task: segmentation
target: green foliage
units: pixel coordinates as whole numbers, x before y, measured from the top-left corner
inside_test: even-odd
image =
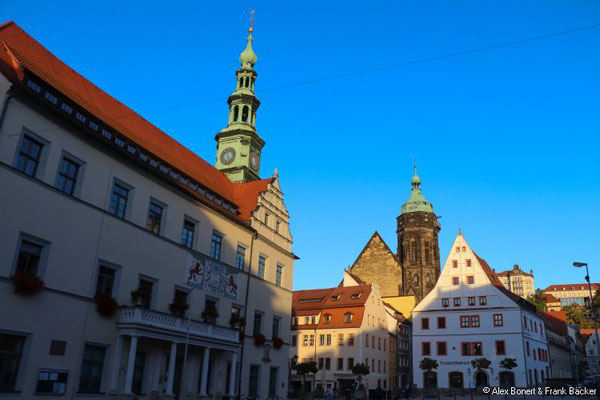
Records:
[[[482,358],[478,358],[471,361],[472,367],[476,370],[484,370],[489,368],[491,364],[491,361],[483,357]]]
[[[539,312],[546,311],[546,301],[544,297],[544,295],[540,289],[537,289],[534,294],[529,296],[527,300],[535,306],[537,311]]]
[[[368,366],[366,364],[362,363],[357,363],[359,364],[355,364],[352,368],[352,373],[356,375],[368,375],[370,371]]]
[[[432,359],[428,357],[424,357],[421,361],[419,365],[419,368],[430,373],[432,369],[436,369],[438,368],[438,364],[437,360]]]
[[[575,303],[570,304],[570,305],[562,307],[562,310],[566,312],[567,320],[570,323],[576,324],[580,329],[593,328],[593,322],[589,312],[585,307]]]
[[[309,361],[311,362],[297,363],[296,366],[296,370],[297,374],[303,376],[312,373],[312,374],[316,374],[318,372],[317,363],[313,361]]]
[[[510,370],[517,367],[518,365],[516,359],[512,358],[506,358],[502,360],[501,360],[499,364],[501,368],[508,370]]]

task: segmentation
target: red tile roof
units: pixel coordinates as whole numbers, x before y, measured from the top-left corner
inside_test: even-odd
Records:
[[[355,328],[361,326],[364,313],[364,305],[372,290],[371,285],[362,285],[358,286],[352,286],[310,290],[294,291],[292,301],[292,316],[301,316],[322,314],[322,316],[328,314],[332,317],[329,324],[324,324],[324,318],[321,317],[318,324],[314,325],[299,324],[297,329],[323,329],[346,328]],[[353,319],[351,323],[345,323],[345,314],[349,312],[353,313]],[[352,297],[359,294],[357,298]]]
[[[547,288],[543,290],[544,292],[553,291],[571,291],[588,290],[588,283],[578,283],[576,284],[563,284],[551,285],[547,287]],[[592,283],[591,285],[593,291],[600,288],[600,283]]]
[[[551,294],[543,294],[543,298],[544,298],[546,303],[560,303],[560,299],[557,298]]]
[[[546,322],[546,325],[552,328],[559,333],[563,335],[567,335],[567,322],[554,312],[540,312],[541,316],[543,317]]]
[[[30,72],[94,116],[159,158],[197,181],[212,191],[233,203],[239,208],[240,218],[246,221],[250,219],[251,212],[256,209],[258,193],[265,191],[272,178],[241,184],[232,183],[226,175],[159,129],[129,108],[93,84],[61,61],[13,22],[8,22],[0,25],[0,72],[15,85],[23,85],[24,71]],[[195,197],[205,200],[194,193]]]

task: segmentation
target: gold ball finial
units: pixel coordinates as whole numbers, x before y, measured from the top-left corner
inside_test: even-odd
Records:
[[[252,34],[254,29],[252,28],[254,27],[249,27],[249,33]]]

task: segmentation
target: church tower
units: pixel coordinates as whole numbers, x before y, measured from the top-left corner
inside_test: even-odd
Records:
[[[410,196],[406,203],[402,206],[401,213],[397,218],[398,252],[398,258],[400,262],[402,271],[403,295],[415,295],[417,304],[434,288],[440,273],[440,261],[438,239],[438,233],[441,228],[431,204],[424,199],[421,190],[421,182],[416,170],[415,164],[415,173],[412,182],[412,187]]]
[[[256,131],[255,124],[257,110],[260,104],[254,93],[255,83],[257,74],[253,67],[257,61],[257,57],[252,48],[253,28],[250,27],[246,48],[241,54],[239,58],[241,66],[236,73],[236,89],[228,99],[229,111],[229,118],[227,127],[217,134],[215,138],[217,142],[217,153],[216,168],[222,171],[234,182],[246,182],[259,179],[259,174],[261,151],[265,143]]]

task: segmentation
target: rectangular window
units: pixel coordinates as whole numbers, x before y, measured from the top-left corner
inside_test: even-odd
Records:
[[[86,345],[84,351],[79,384],[79,392],[84,393],[100,393],[101,389],[102,373],[103,373],[106,349],[105,347],[90,345]]]
[[[453,298],[454,307],[455,306],[460,306],[461,304],[461,298],[459,297],[455,298]]]
[[[429,319],[427,318],[421,318],[421,329],[425,330],[429,329]]]
[[[460,319],[460,324],[461,328],[466,328],[470,327],[470,317],[468,316],[461,316]]]
[[[277,264],[276,269],[276,278],[275,283],[277,286],[281,286],[282,276],[283,270],[283,266]]]
[[[138,290],[140,293],[139,299],[141,307],[146,308],[150,308],[152,301],[152,297],[154,285],[154,282],[146,279],[140,278],[138,286]]]
[[[479,304],[482,305],[486,305],[487,303],[487,297],[485,296],[479,296]]]
[[[422,355],[425,356],[430,356],[431,354],[431,346],[430,342],[422,342]]]
[[[80,166],[76,163],[67,157],[63,157],[60,167],[56,183],[56,188],[70,195],[72,195],[74,191],[76,183],[78,173]]]
[[[345,334],[341,333],[339,334],[338,335],[338,346],[343,346],[344,344],[344,335]]]
[[[212,233],[211,244],[211,256],[213,259],[220,260],[222,244],[222,236],[216,233]]]
[[[253,335],[256,335],[261,334],[262,330],[262,313],[256,312],[255,312],[254,316]]]
[[[366,338],[365,345],[367,347],[369,347],[369,334],[366,334]]]
[[[527,356],[530,356],[530,346],[529,342],[526,342],[526,352]]]
[[[272,330],[272,338],[278,338],[279,336],[279,332],[280,318],[278,317],[273,317]]]
[[[497,327],[502,326],[503,326],[503,315],[501,314],[494,314],[493,317],[493,325]]]
[[[245,266],[245,254],[246,250],[244,246],[239,245],[237,246],[236,261],[236,267],[241,270],[244,270]]]
[[[453,268],[457,268],[458,266],[458,262],[457,260],[453,260],[452,262]]]
[[[343,370],[343,358],[338,358],[337,361],[337,370]]]
[[[348,336],[348,345],[350,346],[354,346],[354,335],[353,333],[349,333]]]
[[[331,345],[331,342],[332,338],[331,334],[327,334],[326,337],[326,344],[327,346]]]
[[[327,357],[329,358],[325,358],[325,370],[330,370],[331,368],[331,358]]]
[[[151,201],[149,205],[147,220],[147,229],[156,235],[160,233],[161,224],[163,213],[163,207]]]
[[[314,334],[310,334],[312,335],[309,335],[309,344],[310,346],[314,346],[314,342],[315,338]]]
[[[471,327],[480,327],[480,320],[479,316],[475,315],[476,316],[471,316]]]
[[[319,344],[320,346],[324,346],[325,344],[325,336],[326,335],[323,334],[319,335]]]
[[[506,354],[505,341],[503,340],[497,340],[496,342],[495,340],[496,350],[496,354],[499,355],[504,355]]]
[[[466,261],[466,265],[467,267],[471,267],[472,265],[471,259],[467,259]]]
[[[446,329],[446,318],[444,317],[437,317],[437,325],[438,329]]]
[[[194,237],[195,229],[195,223],[193,222],[188,220],[184,220],[184,221],[182,229],[182,234],[181,243],[186,247],[191,249],[193,246]]]
[[[449,307],[449,298],[443,298],[441,299],[442,307]]]
[[[467,276],[467,284],[474,284],[474,276]]]
[[[291,338],[291,347],[296,347],[297,345],[297,335],[292,335]]]
[[[258,383],[260,379],[260,366],[256,365],[251,365],[250,367],[249,382],[249,388],[248,393],[249,397],[253,398],[257,398],[258,396]]]
[[[459,277],[452,277],[452,285],[456,286],[459,285]]]
[[[116,182],[113,185],[109,207],[109,213],[119,218],[124,219],[126,211],[128,198],[129,194],[129,189],[120,184]]]
[[[476,305],[476,301],[475,297],[468,297],[468,305],[470,306],[474,306]]]
[[[352,370],[352,369],[354,365],[354,358],[348,358],[348,363],[347,368],[348,370]]]
[[[40,245],[26,240],[22,240],[16,266],[15,274],[33,277],[38,275],[38,271],[43,247]]]
[[[304,347],[308,346],[308,337],[307,335],[303,335],[303,345]]]
[[[21,171],[30,176],[35,176],[40,160],[43,144],[26,135],[24,135],[22,139],[16,162],[16,168]]]
[[[38,373],[38,379],[35,393],[53,394],[60,395],[64,395],[65,393],[67,380],[68,376],[68,372],[54,370],[42,369]]]
[[[318,368],[319,370],[323,370],[324,368],[324,359],[322,358],[318,358]]]
[[[26,336],[15,335],[0,333],[0,393],[8,393],[16,391],[16,384],[20,366],[22,359]]]
[[[265,275],[266,263],[266,258],[262,256],[259,256],[258,268],[258,272],[257,274],[260,278],[264,279]]]
[[[448,355],[447,354],[447,343],[445,342],[437,342],[437,355],[442,356]]]
[[[465,356],[478,356],[482,355],[482,343],[480,342],[462,342],[461,345],[462,355]]]
[[[98,270],[98,274],[96,288],[96,296],[100,293],[107,294],[112,296],[115,282],[116,273],[115,269],[101,264]]]

